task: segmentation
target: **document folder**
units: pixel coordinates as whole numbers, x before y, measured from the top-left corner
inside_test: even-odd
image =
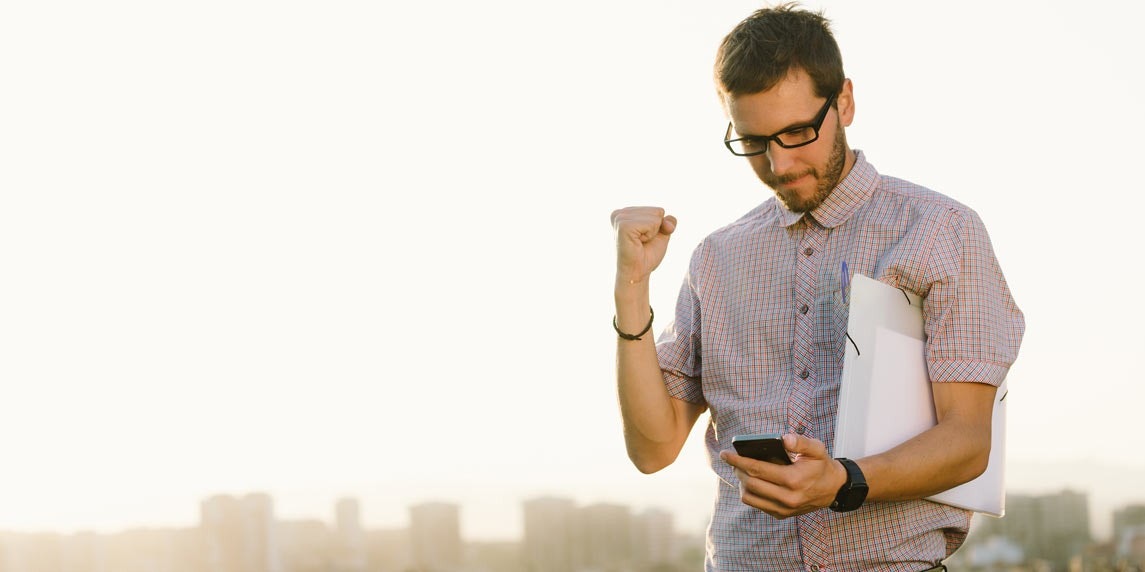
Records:
[[[887,451],[937,424],[930,381],[925,360],[925,338],[922,313],[922,301],[919,297],[862,275],[856,273],[852,279],[845,357],[839,394],[838,414],[833,456],[855,459]],[[1005,452],[1006,386],[1004,381],[996,392],[992,421],[991,448],[987,470],[974,480],[926,499],[997,517],[1003,516],[1005,502],[1004,479]]]

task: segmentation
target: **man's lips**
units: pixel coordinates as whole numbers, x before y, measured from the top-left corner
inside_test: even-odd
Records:
[[[796,186],[805,181],[809,177],[809,173],[806,173],[796,178],[782,183],[781,182],[780,186],[787,187],[791,187]]]

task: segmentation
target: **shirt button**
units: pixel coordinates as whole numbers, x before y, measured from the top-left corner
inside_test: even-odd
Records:
[[[795,430],[797,434],[802,435],[804,434],[806,430],[804,426],[800,425]]]
[[[806,314],[809,310],[809,306],[805,304],[800,306],[799,311],[800,314]]]
[[[804,249],[804,254],[808,256],[811,256],[814,252],[813,248],[809,247],[808,247]]]
[[[803,370],[798,376],[802,379],[807,379],[810,375],[808,370]]]
[[[817,565],[811,565],[810,567],[810,571],[813,572],[820,572],[821,568]]]

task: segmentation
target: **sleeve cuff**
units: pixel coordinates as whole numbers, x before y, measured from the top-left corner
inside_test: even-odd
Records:
[[[931,381],[935,383],[952,382],[974,382],[990,384],[996,387],[1001,385],[1009,370],[1009,365],[975,360],[938,360],[930,362],[928,367]]]

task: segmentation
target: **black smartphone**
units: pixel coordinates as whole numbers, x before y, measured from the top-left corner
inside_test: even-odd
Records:
[[[754,434],[750,435],[738,435],[733,437],[732,444],[738,454],[745,457],[783,465],[791,465],[792,461],[784,447],[781,435],[777,434]]]

